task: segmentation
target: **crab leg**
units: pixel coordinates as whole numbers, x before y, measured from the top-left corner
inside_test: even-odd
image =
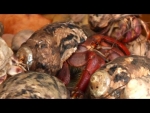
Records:
[[[123,44],[115,39],[111,37],[98,34],[94,35],[91,37],[87,39],[89,40],[85,40],[87,41],[81,45],[88,47],[86,48],[91,49],[91,47],[92,45],[94,49],[96,46],[96,44],[100,44],[101,41],[104,40],[107,42],[112,43],[113,45],[113,43],[118,45],[118,46],[125,54],[126,55],[130,55],[130,53],[127,47]]]
[[[120,49],[124,51],[123,52],[126,54],[124,55],[130,55],[130,53],[128,49],[125,45],[113,38],[104,36],[103,39],[108,42],[113,44],[117,44]]]
[[[61,69],[56,77],[60,79],[60,80],[64,82],[65,86],[66,85],[70,82],[70,74],[69,67],[66,61],[65,63],[64,61],[63,65],[62,69]]]
[[[85,69],[81,75],[81,78],[76,86],[76,87],[73,91],[71,95],[71,97],[72,99],[77,98],[83,93],[86,91],[91,75],[98,69],[105,64],[105,60],[95,52],[91,51],[88,51],[86,55],[87,55],[87,57],[88,61],[86,66]]]
[[[112,51],[116,53],[121,56],[127,55],[118,48],[114,47],[116,45],[114,43],[111,45],[105,42],[101,42],[100,46],[101,44],[102,46],[102,47],[96,49],[101,49],[105,51],[105,50]]]
[[[139,37],[142,31],[141,23],[142,25],[145,29],[146,33],[147,34],[149,30],[148,29],[144,23],[143,24],[141,20],[136,18],[131,17],[129,18],[131,23],[131,28],[128,29],[130,30],[127,30],[125,34],[126,34],[125,38],[120,41],[123,43],[127,43],[132,41]]]

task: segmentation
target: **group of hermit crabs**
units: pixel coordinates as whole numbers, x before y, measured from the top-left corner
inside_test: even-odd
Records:
[[[51,23],[34,32],[20,47],[19,49],[14,52],[11,48],[8,47],[4,40],[0,37],[0,78],[1,82],[0,87],[0,98],[3,99],[43,99],[92,99],[120,99],[143,98],[150,98],[150,54],[149,29],[147,24],[140,19],[139,15],[131,14],[89,14],[88,20],[90,25],[84,26],[80,26],[72,21]],[[4,28],[1,26],[1,35]]]

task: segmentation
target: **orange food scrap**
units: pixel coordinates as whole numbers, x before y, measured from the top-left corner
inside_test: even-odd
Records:
[[[22,30],[25,30],[26,29],[35,31],[47,24],[52,22],[50,21],[52,20],[50,20],[39,14],[0,14],[0,21],[3,23],[4,27],[4,33],[11,34],[15,34]]]

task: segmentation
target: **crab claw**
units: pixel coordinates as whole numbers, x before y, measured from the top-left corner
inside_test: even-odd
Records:
[[[150,38],[149,35],[150,34],[149,31],[148,25],[142,20],[138,18],[136,18],[130,17],[131,25],[131,27],[132,29],[128,31],[127,32],[125,36],[126,37],[122,39],[121,42],[126,43],[130,42],[134,40],[140,36],[142,32],[142,26],[144,29],[146,34],[146,38],[149,39]]]
[[[24,71],[24,69],[22,67],[18,66],[11,66],[11,67],[8,71],[7,73],[8,75],[13,76],[17,74],[25,72]]]
[[[22,73],[26,71],[26,69],[21,65],[20,64],[19,60],[17,59],[15,55],[14,54],[11,58],[10,64],[11,64],[7,71],[7,75],[9,76],[13,76],[19,73]]]
[[[67,62],[64,62],[63,65],[62,69],[60,70],[57,76],[57,78],[58,78],[63,81],[65,85],[68,85],[70,81],[70,75],[69,68]]]

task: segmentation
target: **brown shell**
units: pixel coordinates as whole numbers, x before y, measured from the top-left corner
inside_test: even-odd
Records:
[[[21,47],[17,53],[18,54],[17,56],[22,53],[23,48],[29,47],[31,50],[33,54],[33,63],[30,69],[31,70],[41,72],[45,72],[54,75],[58,70],[62,68],[63,62],[67,60],[77,49],[78,44],[82,43],[83,42],[87,39],[87,37],[81,28],[79,27],[75,24],[71,22],[59,22],[57,23],[53,23],[46,26],[37,31],[24,43],[23,43]]]
[[[122,96],[124,95],[124,90],[126,86],[130,80],[139,78],[140,79],[145,76],[149,76],[150,74],[150,59],[146,57],[142,56],[132,55],[130,56],[128,56],[120,57],[112,61],[104,66],[98,70],[97,71],[105,73],[110,75],[109,78],[107,77],[107,79],[110,79],[112,79],[111,80],[110,84],[104,85],[107,83],[103,82],[105,84],[101,85],[102,84],[96,86],[92,89],[91,90],[91,94],[93,97],[93,93],[95,93],[95,89],[97,94],[96,96],[100,98],[114,98],[112,99],[119,98],[126,98]],[[96,71],[92,76],[91,79],[94,77],[98,79],[99,77],[99,76]],[[105,90],[108,88],[110,89],[106,91],[108,92],[106,93],[100,94],[99,92],[101,91],[102,93],[102,89]],[[97,82],[90,82],[90,86],[88,87],[95,86],[93,85],[98,83]],[[106,77],[102,77],[105,79],[99,79],[100,81],[98,82],[102,83],[102,81],[107,81],[106,78]],[[106,76],[102,74],[101,76],[102,76]],[[130,93],[129,90],[128,93]],[[128,95],[127,92],[126,95]],[[105,85],[105,89],[104,87]],[[131,92],[131,89],[130,90]]]
[[[58,79],[54,76],[49,76],[48,74],[35,72],[29,72],[25,73],[18,74],[15,76],[11,77],[2,83],[0,87],[0,98],[3,99],[65,99],[69,98],[69,94],[68,91],[63,83]]]

